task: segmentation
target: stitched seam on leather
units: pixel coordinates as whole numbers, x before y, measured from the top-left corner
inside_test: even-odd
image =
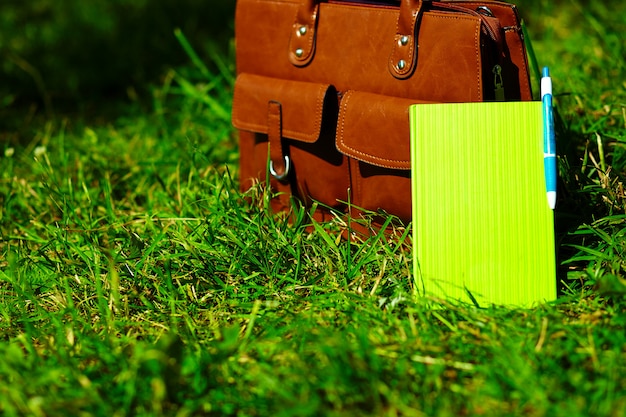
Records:
[[[295,55],[293,46],[289,52],[294,55],[296,60],[300,63],[307,61],[310,56],[312,52],[315,34],[315,27],[313,27],[308,30],[307,35],[305,35],[307,39],[306,44],[306,54],[301,58],[296,57]],[[297,20],[292,27],[292,40],[295,36],[295,39],[300,39],[296,33],[296,26],[298,26]],[[309,26],[308,21],[306,26]],[[293,45],[293,40],[292,43]]]
[[[413,41],[407,45],[412,45],[403,48],[408,49],[407,66],[404,70],[400,70],[397,65],[398,60],[394,58],[398,57],[402,57],[403,53],[399,52],[399,47],[397,43],[399,42],[398,33],[394,38],[395,44],[390,55],[389,61],[393,68],[396,73],[400,75],[404,75],[412,71],[414,64],[414,58],[417,47],[416,37],[413,35],[409,35]]]
[[[523,80],[524,86],[531,96],[530,98],[532,101],[532,93],[531,88],[529,83],[529,79],[528,70],[527,72],[528,65],[525,51],[524,50],[524,46],[523,42],[520,42],[519,52],[522,57],[523,57],[523,61],[525,65],[522,66],[522,71],[524,75]],[[522,93],[523,92],[520,92],[520,97]]]
[[[270,100],[268,104],[267,124],[268,126],[268,142],[270,158],[272,162],[278,164],[279,169],[278,172],[285,172],[286,166],[283,159],[285,155],[282,140],[282,111],[281,104],[278,102]],[[273,156],[279,156],[278,161],[274,160]],[[274,150],[273,144],[277,146]]]
[[[420,10],[412,16],[412,21],[411,25],[412,33],[408,34],[410,37],[410,41],[406,47],[410,50],[408,52],[407,64],[408,64],[404,70],[400,69],[396,63],[400,62],[396,59],[398,55],[402,58],[403,53],[398,53],[399,44],[398,43],[400,39],[398,35],[403,36],[399,32],[399,24],[402,7],[399,9],[398,16],[396,23],[396,34],[394,37],[394,44],[390,55],[389,62],[393,71],[400,76],[404,76],[411,73],[414,69],[415,66],[414,57],[418,47],[418,34],[416,28],[418,16],[422,13],[421,8],[424,5],[420,5]]]
[[[482,73],[481,68],[481,58],[480,37],[480,25],[481,23],[479,19],[477,22],[475,35],[474,37],[475,43],[475,47],[477,59],[477,85],[478,95],[481,102],[483,98],[481,87],[481,77]],[[462,20],[466,20],[473,21],[477,19],[475,17],[469,16],[451,15],[453,16],[443,15],[436,15],[435,17],[442,19]]]
[[[304,142],[311,143],[315,142],[319,138],[319,134],[302,133],[298,131],[283,129],[283,136],[289,139]],[[249,122],[243,122],[238,119],[236,127],[238,129],[245,130],[258,133],[268,134],[268,126],[260,124]]]
[[[323,106],[326,93],[329,87],[328,85],[320,85],[318,88],[318,92],[316,96],[317,105],[315,113],[315,118],[314,133],[305,133],[293,130],[283,130],[283,135],[286,136],[290,135],[299,136],[299,137],[295,139],[301,139],[308,142],[315,142],[319,137],[321,133],[321,127],[323,111]]]
[[[469,15],[455,16],[448,16],[449,13],[433,11],[429,11],[428,13],[431,17],[442,18],[451,18],[456,19],[471,20],[475,18]],[[354,9],[367,8],[348,4],[327,3],[323,3],[324,8],[356,8]],[[397,15],[398,13],[397,9],[376,9],[372,8],[371,13],[384,15],[385,14],[392,14]],[[263,0],[263,2],[272,3],[288,3],[296,5],[299,5],[299,2],[292,1],[288,0]],[[396,34],[397,32],[397,23],[396,25]]]
[[[300,23],[298,20],[299,8],[297,8],[293,26],[292,27],[292,33],[290,39],[290,49],[289,53],[293,56],[294,60],[300,64],[305,63],[310,60],[313,49],[314,39],[316,35],[316,21],[318,17],[319,11],[319,5],[314,6],[314,15],[307,16],[310,20],[304,24],[310,29],[307,32],[306,48],[307,46],[306,54],[302,58],[298,58],[295,54],[295,49],[293,48],[294,40],[293,42],[294,36],[297,40],[298,38],[297,30],[296,26]],[[312,24],[310,28],[308,27],[312,20]]]
[[[403,160],[398,160],[383,158],[360,151],[350,146],[344,142],[346,117],[348,103],[355,91],[349,91],[344,96],[342,100],[342,109],[340,117],[340,125],[341,125],[339,142],[342,149],[348,153],[356,154],[364,158],[365,162],[385,168],[394,169],[407,169],[396,166],[384,164],[386,163],[405,164],[409,161]]]
[[[296,140],[312,143],[319,139],[321,132],[321,127],[323,110],[323,106],[327,90],[329,89],[329,85],[322,84],[318,86],[318,91],[316,97],[317,104],[316,108],[314,129],[313,133],[290,129],[283,129],[283,136]],[[247,122],[243,120],[240,114],[240,105],[238,105],[241,98],[237,91],[241,90],[241,83],[235,83],[235,92],[234,97],[238,99],[233,102],[233,109],[232,116],[233,124],[236,128],[261,133],[267,134],[269,130],[268,126],[263,124],[251,122]]]
[[[284,3],[299,4],[299,2],[291,0],[264,0],[264,2],[271,3]]]
[[[480,53],[481,55],[480,40],[480,33],[481,21],[479,20],[476,25],[475,38],[476,51],[477,65],[477,85],[478,95],[479,101],[483,101],[483,88],[481,88],[482,71],[481,70],[481,58]]]
[[[424,13],[423,8],[423,4],[420,4],[420,9],[416,12],[414,12],[411,21],[411,33],[407,34],[410,36],[409,46],[408,63],[407,67],[404,71],[400,70],[403,75],[413,71],[415,67],[415,55],[417,52],[418,45],[418,41],[417,36],[419,28],[417,27],[418,21],[421,17],[420,15]],[[397,47],[397,42],[395,47]]]
[[[461,15],[435,14],[431,14],[431,18],[447,19],[460,20],[467,20],[472,21],[476,20],[480,21],[480,19],[478,19],[472,16]]]
[[[475,34],[475,39],[476,53],[479,61],[478,68],[478,81],[477,88],[479,92],[479,97],[482,102],[482,95],[480,79],[481,75],[480,66],[480,39]],[[441,15],[435,14],[430,17],[436,18],[458,20],[463,20],[474,21],[475,17],[470,16],[454,15]],[[410,52],[413,54],[416,49],[419,48],[418,41],[418,36],[414,36],[414,42],[415,42],[413,50],[415,50]],[[390,63],[395,67],[395,63],[393,63],[393,57],[395,50],[395,46],[390,57]],[[478,22],[478,36],[480,33],[480,19]],[[407,72],[398,72],[398,74],[403,75]],[[397,24],[396,25],[396,32],[398,31]],[[411,57],[412,60],[412,54]]]
[[[518,45],[516,49],[518,54],[522,57],[522,61],[524,64],[520,69],[520,73],[518,77],[520,84],[520,99],[524,92],[525,91],[531,91],[530,85],[528,79],[528,65],[526,57],[526,53],[524,50],[524,41],[517,35],[514,39]],[[501,10],[501,13],[507,13],[511,10],[511,6],[506,6],[494,3],[488,5],[492,10],[497,9]],[[506,32],[504,35],[504,41],[509,47],[513,44],[506,37]],[[467,5],[479,5],[483,3],[477,2],[471,2]],[[519,26],[519,21],[515,18],[515,23]]]
[[[515,40],[516,40],[519,46],[517,48],[519,54],[523,59],[524,64],[521,69],[520,74],[518,78],[521,80],[526,91],[532,92],[529,83],[529,78],[527,68],[528,70],[528,65],[526,55],[524,48],[524,41],[517,35]],[[507,13],[511,8],[508,6],[504,6],[493,4],[494,5],[489,5],[489,7],[501,9],[506,9]],[[510,46],[509,42],[506,39],[506,33],[504,37],[506,44]],[[523,92],[520,87],[520,99]],[[516,22],[519,27],[519,22],[516,18]],[[519,86],[522,87],[522,85]]]
[[[525,51],[524,50],[524,43],[522,39],[518,36],[514,37],[518,44],[517,51],[519,55],[523,58],[523,63],[526,64],[522,66],[518,79],[521,81],[520,86],[520,98],[524,91],[521,87],[525,87],[525,91],[530,91],[529,78],[527,69],[528,65]],[[490,4],[489,7],[493,9],[505,10],[501,13],[509,12],[511,10],[511,6],[506,6],[495,4]],[[510,48],[511,44],[506,38],[506,34],[505,32],[504,41]],[[473,2],[469,4],[481,4]],[[519,21],[516,20],[517,25],[519,25]]]

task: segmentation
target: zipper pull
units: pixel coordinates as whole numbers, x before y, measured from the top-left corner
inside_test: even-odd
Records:
[[[502,69],[500,65],[496,64],[493,68],[492,73],[493,71],[494,77],[495,99],[497,101],[505,101],[505,93],[503,84],[502,73]]]

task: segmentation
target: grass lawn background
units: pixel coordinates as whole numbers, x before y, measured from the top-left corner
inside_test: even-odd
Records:
[[[400,239],[391,245],[376,237],[361,243],[338,240],[338,224],[307,232],[308,218],[302,211],[293,225],[266,212],[266,197],[254,189],[244,198],[238,191],[236,138],[229,119],[234,72],[231,1],[170,1],[52,2],[41,0],[24,5],[5,1],[0,7],[0,271],[0,411],[3,415],[46,416],[72,415],[123,416],[255,415],[490,416],[623,416],[626,405],[625,199],[626,65],[625,61],[626,3],[617,1],[533,0],[518,2],[530,31],[540,64],[551,66],[559,112],[558,137],[561,200],[557,212],[560,300],[531,309],[465,306],[432,299],[442,308],[430,309],[412,287],[410,247]]]

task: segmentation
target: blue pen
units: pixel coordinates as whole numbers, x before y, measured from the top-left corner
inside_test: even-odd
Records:
[[[548,204],[551,209],[555,209],[557,196],[557,178],[554,123],[552,99],[552,81],[550,77],[548,67],[544,67],[542,72],[541,87],[541,96],[543,107],[543,125],[544,136],[543,140],[544,152],[544,163],[546,187]]]

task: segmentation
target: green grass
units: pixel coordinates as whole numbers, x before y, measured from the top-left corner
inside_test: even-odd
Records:
[[[391,244],[377,235],[364,242],[339,240],[341,222],[312,226],[305,210],[296,210],[293,223],[267,213],[267,197],[257,188],[242,196],[238,191],[236,139],[229,120],[234,68],[232,56],[214,53],[168,72],[154,89],[149,104],[117,104],[121,118],[109,119],[18,116],[21,128],[4,136],[0,152],[0,413],[9,416],[93,415],[97,416],[234,415],[318,416],[322,415],[423,416],[622,416],[626,405],[625,200],[623,185],[626,163],[626,68],[623,61],[624,3],[538,0],[522,4],[541,64],[551,65],[561,120],[558,137],[562,196],[557,214],[562,293],[558,301],[530,309],[473,306],[417,298],[411,275],[411,249],[400,233]]]

